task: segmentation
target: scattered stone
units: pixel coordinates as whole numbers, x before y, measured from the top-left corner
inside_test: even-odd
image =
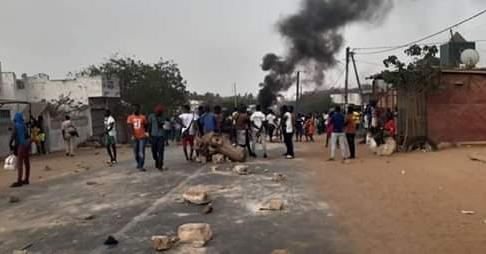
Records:
[[[16,196],[10,196],[9,199],[9,203],[16,203],[20,202],[20,198]]]
[[[46,171],[52,171],[52,168],[50,166],[46,165],[44,169]]]
[[[14,249],[13,254],[29,254],[27,250],[15,250]]]
[[[453,147],[453,144],[452,143],[444,142],[443,143],[439,143],[437,146],[438,151],[439,150],[442,150],[449,149]]]
[[[283,182],[287,180],[287,176],[282,174],[274,173],[272,180],[273,181],[278,183],[279,182]]]
[[[118,240],[114,239],[116,238],[114,237],[110,235],[109,235],[106,240],[105,240],[103,244],[105,245],[112,246],[117,245],[119,243]]]
[[[202,247],[212,238],[213,234],[210,225],[205,223],[192,223],[188,224],[181,225],[178,229],[178,237],[182,243],[190,243],[193,247],[198,248]]]
[[[403,169],[401,172],[402,175],[405,175],[406,173],[405,169],[404,171]]]
[[[154,249],[157,251],[164,251],[169,249],[172,248],[173,244],[173,243],[170,238],[170,237],[163,235],[160,235],[156,236],[152,236],[151,241],[152,239]]]
[[[220,164],[224,163],[225,161],[225,156],[222,154],[214,154],[212,157],[212,159],[213,163]]]
[[[289,251],[288,251],[284,249],[279,249],[272,251],[272,253],[270,254],[290,254]]]
[[[263,169],[265,170],[262,172],[267,173],[269,172],[269,169]]]
[[[260,208],[260,210],[267,210],[274,211],[278,211],[283,209],[284,202],[282,200],[278,199],[272,199],[274,200],[270,200],[267,204]]]
[[[380,156],[390,156],[394,154],[397,148],[397,146],[396,141],[392,138],[388,138],[385,140],[385,144],[381,145],[375,149],[376,154]]]
[[[94,155],[100,155],[100,152],[95,152]]]
[[[204,207],[202,211],[204,214],[208,214],[212,212],[213,210],[213,208],[212,203],[210,203]]]
[[[178,198],[180,197],[176,198],[173,200],[177,203],[183,203],[186,201],[182,198]]]
[[[192,187],[188,189],[182,195],[184,200],[190,203],[198,205],[202,205],[210,203],[211,201],[206,190],[204,190],[200,187]]]
[[[469,159],[473,161],[477,161],[481,162],[486,163],[486,156],[479,153],[475,153],[470,155],[469,154]]]
[[[98,183],[94,181],[89,181],[85,183],[87,184],[85,185],[91,186],[99,184]]]
[[[88,171],[89,169],[90,171],[90,167],[88,166],[82,166],[81,168]]]
[[[212,166],[211,169],[212,172],[216,172],[219,168],[218,166]]]
[[[473,215],[476,213],[473,211],[462,210],[461,213],[465,215]]]
[[[248,165],[244,165],[240,164],[241,165],[235,165],[233,169],[234,172],[239,174],[240,175],[248,175],[249,173],[249,167]]]
[[[95,217],[95,215],[91,214],[86,215],[82,216],[82,219],[85,220],[93,220]]]

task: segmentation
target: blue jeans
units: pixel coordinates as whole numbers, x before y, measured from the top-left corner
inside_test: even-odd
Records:
[[[134,156],[137,163],[137,169],[143,169],[145,160],[145,148],[146,140],[144,139],[139,139],[141,140],[135,139],[133,142]]]
[[[165,137],[161,136],[152,136],[150,140],[151,144],[152,153],[156,168],[161,169],[162,169],[164,162],[164,157],[165,141]]]

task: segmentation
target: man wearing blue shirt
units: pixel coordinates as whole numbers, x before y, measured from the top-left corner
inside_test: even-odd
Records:
[[[209,106],[206,106],[204,109],[204,113],[200,116],[199,120],[202,127],[202,134],[204,135],[213,132],[215,132],[216,128],[216,117],[214,113],[212,112],[211,111]]]
[[[339,147],[342,155],[342,159],[345,160],[348,158],[348,147],[346,137],[344,130],[345,126],[345,116],[341,111],[341,107],[337,106],[333,115],[330,120],[332,122],[333,130],[331,137],[331,150],[330,161],[335,160],[336,149],[337,147],[337,143],[339,143]]]

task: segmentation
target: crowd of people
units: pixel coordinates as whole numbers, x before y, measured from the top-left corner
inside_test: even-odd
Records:
[[[259,157],[268,158],[267,143],[281,142],[285,143],[286,150],[283,156],[289,160],[295,157],[294,142],[315,142],[314,135],[326,134],[325,147],[330,146],[330,161],[336,160],[336,149],[340,148],[342,160],[356,159],[356,136],[360,131],[369,134],[378,144],[383,143],[386,137],[396,137],[396,114],[389,110],[381,114],[372,103],[365,108],[349,106],[345,112],[337,105],[331,112],[322,114],[303,114],[294,112],[294,107],[289,105],[282,105],[277,113],[269,109],[264,110],[258,105],[251,110],[245,105],[241,105],[231,111],[225,110],[220,106],[211,107],[207,106],[201,106],[192,111],[189,105],[182,107],[180,114],[169,116],[162,105],[157,105],[151,114],[146,116],[142,113],[140,105],[134,105],[133,112],[127,119],[128,130],[133,146],[133,152],[137,167],[141,171],[145,171],[145,150],[149,142],[156,168],[164,171],[164,157],[165,147],[172,141],[181,144],[186,161],[202,161],[199,155],[197,138],[209,133],[216,133],[226,136],[234,146],[242,146],[250,157]],[[22,113],[15,114],[10,144],[11,152],[17,156],[18,180],[11,186],[16,187],[29,184],[30,166],[29,156],[31,152],[32,142],[36,145],[38,154],[46,153],[45,144],[46,139],[42,116],[25,124]],[[110,110],[106,110],[104,121],[104,140],[110,164],[117,164],[117,134],[116,121]],[[62,136],[64,140],[66,149],[66,156],[74,156],[75,139],[79,136],[75,125],[68,115],[61,124]]]

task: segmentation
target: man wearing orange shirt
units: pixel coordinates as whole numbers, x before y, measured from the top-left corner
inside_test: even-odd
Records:
[[[141,171],[147,171],[144,169],[145,155],[145,147],[147,135],[146,129],[147,125],[147,120],[145,116],[139,112],[141,108],[139,104],[134,105],[134,110],[133,114],[128,117],[127,122],[129,128],[128,129],[132,137],[133,146],[135,159],[137,163],[137,168]]]

